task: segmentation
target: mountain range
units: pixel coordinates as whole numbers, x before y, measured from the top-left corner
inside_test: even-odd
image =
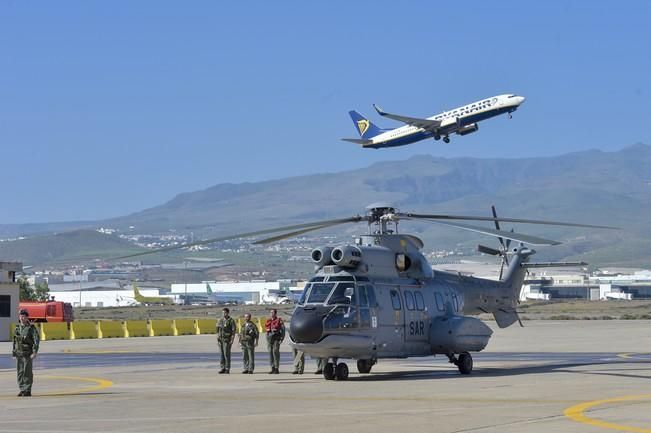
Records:
[[[360,214],[369,203],[388,202],[403,211],[481,215],[490,216],[490,206],[495,205],[502,216],[570,221],[590,224],[615,225],[623,228],[619,231],[517,226],[518,231],[563,240],[564,245],[545,250],[540,257],[588,260],[595,263],[640,266],[651,266],[651,255],[648,250],[651,239],[651,145],[637,144],[615,152],[591,150],[544,158],[487,159],[467,158],[446,159],[428,155],[416,156],[403,161],[377,163],[357,170],[296,177],[253,183],[221,184],[199,191],[180,194],[164,204],[122,217],[92,222],[33,225],[0,225],[0,236],[30,235],[32,243],[36,232],[46,235],[56,231],[95,228],[101,226],[125,230],[132,226],[137,233],[189,232],[208,237],[257,229]],[[404,224],[400,228],[422,237],[430,249],[468,247],[480,241],[491,245],[492,240],[438,225]],[[0,259],[15,258],[19,241],[0,242]],[[363,231],[366,227],[354,227],[343,231],[351,234]],[[57,243],[51,235],[47,242]]]

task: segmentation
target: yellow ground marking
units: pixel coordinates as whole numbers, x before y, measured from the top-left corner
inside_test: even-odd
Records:
[[[651,355],[651,353],[645,352],[631,352],[627,353],[621,353],[617,355],[617,357],[627,359],[633,359],[638,358],[639,355],[643,355],[641,356],[648,355],[646,356]],[[643,359],[647,359],[649,358],[645,358]]]
[[[69,389],[44,393],[35,393],[34,396],[39,397],[46,397],[74,395],[82,394],[97,391],[111,387],[114,383],[108,380],[99,378],[93,378],[70,376],[36,375],[35,379],[38,380],[42,379],[63,380],[93,383],[95,385],[81,388]],[[0,399],[6,399],[9,397],[0,397]]]
[[[564,412],[563,414],[574,421],[602,428],[623,431],[638,433],[651,433],[651,429],[632,426],[623,425],[591,418],[583,414],[587,410],[598,406],[615,403],[638,401],[647,399],[651,399],[651,394],[643,394],[641,395],[634,395],[584,402],[568,408]]]

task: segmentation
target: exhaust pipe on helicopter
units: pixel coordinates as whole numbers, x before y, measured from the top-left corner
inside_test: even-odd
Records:
[[[360,249],[354,246],[348,245],[344,247],[338,247],[332,250],[331,257],[333,262],[337,265],[343,267],[353,268],[358,266],[361,262],[362,258],[362,253]]]
[[[331,256],[334,247],[321,247],[313,249],[311,253],[311,257],[314,263],[317,267],[321,267],[333,264]]]

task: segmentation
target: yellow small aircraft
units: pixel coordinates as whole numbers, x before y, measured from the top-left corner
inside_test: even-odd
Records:
[[[146,297],[141,294],[136,284],[132,283],[133,290],[134,292],[134,296],[135,300],[141,304],[146,305],[173,305],[174,303],[173,299],[168,297]]]

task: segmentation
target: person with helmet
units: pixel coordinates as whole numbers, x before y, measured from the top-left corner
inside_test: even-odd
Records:
[[[24,309],[19,311],[19,322],[16,326],[14,332],[12,356],[16,359],[17,365],[17,380],[20,392],[17,397],[30,397],[33,383],[33,373],[32,364],[38,353],[40,339],[38,329],[29,321],[29,312]]]

